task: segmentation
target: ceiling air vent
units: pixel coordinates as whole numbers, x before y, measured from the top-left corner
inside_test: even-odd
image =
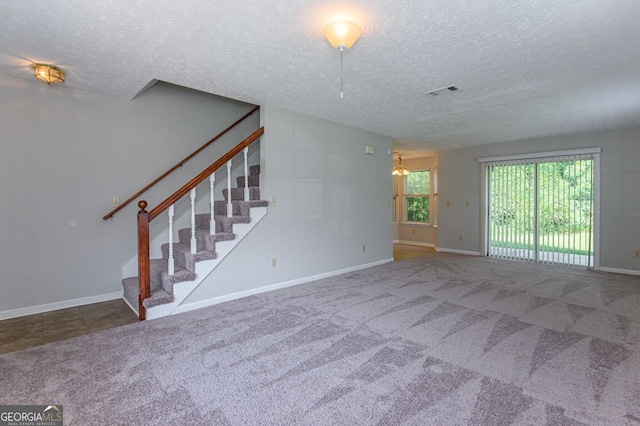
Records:
[[[423,94],[433,96],[438,96],[446,94],[460,90],[455,86],[447,86],[449,87],[445,87],[426,92]]]

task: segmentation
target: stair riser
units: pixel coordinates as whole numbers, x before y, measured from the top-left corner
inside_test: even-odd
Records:
[[[250,214],[250,210],[249,206],[244,205],[242,201],[232,201],[232,206],[233,210],[232,214],[235,216],[247,216]],[[214,202],[214,215],[227,215],[227,210],[228,202],[223,200]]]
[[[190,265],[190,263],[185,258],[185,254],[186,250],[182,250],[181,245],[174,243],[174,250],[173,254],[174,260],[174,266],[179,267],[186,269],[190,271],[194,271],[194,265]],[[161,247],[164,260],[169,258],[169,245],[164,243]]]
[[[215,258],[215,252],[200,251],[194,254],[190,253],[190,246],[179,243],[174,243],[174,264],[194,273],[195,271],[195,263],[199,261],[213,259]],[[168,243],[161,246],[163,258],[168,259],[169,249],[169,245]]]
[[[233,233],[233,223],[250,223],[250,216],[236,216],[228,217],[224,215],[220,215],[215,217],[216,233]],[[205,214],[201,215],[196,215],[196,224],[197,228],[204,227],[205,223],[208,230],[209,227],[210,219],[210,214]]]
[[[216,224],[215,222],[216,229],[216,233],[223,232],[232,232],[232,224],[228,221],[226,216],[221,215],[216,217]],[[196,215],[196,228],[210,229],[210,214],[203,214],[201,215]]]
[[[248,186],[251,187],[258,187],[260,183],[260,180],[258,175],[251,176],[250,174],[248,181]],[[245,176],[241,176],[236,179],[238,188],[244,188],[245,186]]]
[[[152,262],[150,266],[150,277],[151,281],[160,284],[161,282],[161,273],[167,269],[166,265],[162,267],[157,263],[156,262]]]
[[[207,225],[207,229],[200,229],[196,228],[196,243],[197,251],[207,250],[210,251],[215,251],[215,241],[216,241],[214,236],[209,235],[209,228]],[[191,242],[191,228],[183,228],[178,231],[179,237],[179,242],[186,245],[190,246]]]
[[[232,188],[231,191],[232,197],[232,201],[244,201],[244,188]],[[250,200],[260,200],[260,189],[257,187],[250,187],[249,190]],[[228,190],[224,188],[222,192],[225,200],[228,200]]]
[[[216,233],[220,232],[223,233],[232,233],[233,231],[233,225],[234,224],[229,221],[222,219],[216,219]]]
[[[173,294],[173,288],[175,283],[179,283],[185,281],[193,281],[196,277],[195,273],[187,270],[179,270],[175,275],[169,276],[165,271],[161,275],[162,285],[163,289],[169,293],[169,294]]]

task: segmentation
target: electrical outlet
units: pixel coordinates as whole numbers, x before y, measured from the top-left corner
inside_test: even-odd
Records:
[[[451,203],[450,200],[447,200],[446,202],[446,206],[449,207]]]
[[[640,258],[640,251],[635,251],[634,256],[636,258]]]
[[[276,268],[277,264],[277,262],[276,258],[272,258],[271,261],[271,266],[272,268]]]
[[[277,201],[275,196],[272,196],[270,201],[270,205],[271,207],[275,207],[276,205],[276,201]]]
[[[113,197],[112,200],[112,208],[117,208],[120,204],[120,198],[118,197]]]
[[[459,241],[463,241],[463,239],[462,235],[459,235],[458,238]]]
[[[414,230],[416,229],[412,230],[412,234],[415,235],[416,234],[416,230]]]
[[[362,247],[362,251],[363,253],[366,252],[366,245],[363,244]]]

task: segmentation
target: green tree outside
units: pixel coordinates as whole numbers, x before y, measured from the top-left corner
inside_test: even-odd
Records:
[[[429,223],[430,219],[429,213],[430,203],[429,194],[430,196],[430,170],[413,172],[405,176],[405,198],[407,205],[407,220],[412,221]]]
[[[538,167],[538,230],[540,247],[553,251],[586,254],[593,246],[591,231],[593,224],[593,160],[573,160],[567,161],[539,162]],[[524,163],[519,164],[490,166],[490,235],[493,246],[533,249],[536,215],[534,207],[535,195],[536,166],[532,163]]]

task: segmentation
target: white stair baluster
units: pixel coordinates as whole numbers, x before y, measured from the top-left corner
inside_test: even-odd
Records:
[[[173,276],[175,271],[174,267],[173,244],[173,225],[174,209],[174,205],[171,205],[168,210],[169,224],[169,233],[168,256],[168,275]]]
[[[214,235],[216,231],[215,230],[214,201],[214,195],[215,177],[215,173],[216,172],[212,173],[209,179],[210,183],[210,235]]]
[[[232,217],[233,215],[232,194],[231,185],[231,174],[232,162],[230,159],[227,163],[227,188],[228,192],[227,215],[228,217]]]
[[[190,193],[191,207],[191,238],[190,245],[191,253],[194,254],[197,252],[196,227],[195,220],[195,206],[196,190],[197,189],[193,188]]]
[[[245,201],[249,201],[250,197],[249,188],[249,184],[248,163],[248,147],[245,147],[243,151],[244,153],[244,174],[245,178],[244,183],[245,183],[244,188],[244,199]]]

